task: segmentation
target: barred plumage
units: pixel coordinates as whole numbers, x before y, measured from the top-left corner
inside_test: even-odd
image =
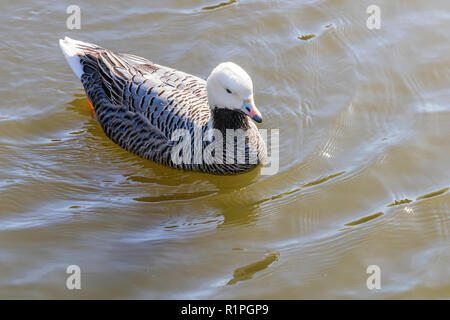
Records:
[[[140,156],[171,167],[208,172],[218,174],[234,174],[250,170],[266,159],[266,146],[257,128],[248,116],[260,122],[261,117],[253,103],[253,97],[245,71],[230,63],[223,64],[223,70],[213,72],[208,80],[208,88],[205,80],[168,67],[158,65],[146,59],[128,54],[118,54],[93,44],[66,38],[59,42],[69,64],[84,86],[87,96],[94,106],[96,117],[108,137],[125,149]],[[242,92],[246,98],[244,102],[246,109],[238,109],[231,97],[225,95],[215,103],[216,97],[213,87],[219,85],[234,86],[235,92]],[[238,141],[238,137],[226,142],[227,129],[242,129],[245,133],[245,142],[242,146]],[[174,161],[174,152],[190,151],[184,162]],[[190,135],[182,138],[172,139],[178,129],[185,129]],[[221,144],[216,135],[208,138],[209,132],[215,128],[224,138]],[[201,159],[196,161],[199,152],[196,140],[200,132]],[[229,82],[244,72],[243,79],[236,79],[237,83]],[[239,152],[245,155],[245,161],[238,161]],[[213,150],[209,155],[204,153],[208,146]],[[227,157],[233,159],[233,163],[227,161]],[[216,143],[216,148],[212,148],[212,143]],[[234,72],[229,77],[226,73]]]

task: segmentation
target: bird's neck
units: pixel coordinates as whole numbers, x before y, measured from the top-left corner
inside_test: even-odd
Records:
[[[246,115],[239,111],[222,108],[216,108],[212,110],[213,126],[216,129],[220,130],[224,134],[226,133],[226,129],[235,129],[233,130],[239,129],[246,130],[250,128],[249,119]]]

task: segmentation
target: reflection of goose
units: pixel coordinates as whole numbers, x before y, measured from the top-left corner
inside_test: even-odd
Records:
[[[266,146],[256,126],[249,118],[261,123],[262,118],[254,103],[253,96],[253,85],[249,76],[242,68],[231,62],[222,63],[213,70],[207,81],[173,69],[155,64],[143,58],[126,54],[117,54],[96,45],[66,38],[60,42],[62,51],[75,74],[81,79],[88,98],[92,102],[97,118],[107,135],[115,142],[127,150],[148,159],[173,167],[222,174],[234,174],[250,170],[266,159]],[[232,138],[227,143],[226,129],[242,129],[245,134],[244,140]],[[185,129],[188,136],[184,136],[179,140],[171,140],[177,129]],[[185,159],[181,163],[174,160],[173,154]],[[219,132],[222,138],[220,143]]]

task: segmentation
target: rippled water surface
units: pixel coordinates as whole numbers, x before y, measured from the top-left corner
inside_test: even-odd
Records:
[[[437,298],[450,298],[450,167],[450,1],[352,1],[348,0],[290,1],[143,1],[77,2],[81,9],[81,30],[68,30],[66,25],[68,1],[3,1],[0,5],[0,201],[0,298]],[[134,156],[110,141],[90,114],[80,82],[69,69],[56,41],[65,35],[122,52],[133,53],[205,78],[219,62],[231,60],[244,67],[254,80],[256,102],[265,119],[259,128],[280,129],[280,169],[276,175],[260,175],[258,170],[238,176],[224,177],[173,170]],[[66,267],[79,264],[82,275],[82,290],[66,290]],[[381,8],[381,30],[368,30],[366,8],[373,3]],[[381,290],[367,290],[367,266],[378,265],[381,270]]]

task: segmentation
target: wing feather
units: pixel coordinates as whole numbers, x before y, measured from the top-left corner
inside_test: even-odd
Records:
[[[206,84],[205,80],[174,69],[156,64],[144,58],[128,54],[117,54],[109,50],[97,46],[84,48],[85,56],[80,58],[86,72],[97,71],[100,76],[105,94],[113,105],[122,105],[130,111],[137,113],[149,120],[151,124],[164,134],[170,136],[174,130],[181,128],[191,129],[190,127],[206,125],[210,118],[210,111],[207,101]]]

